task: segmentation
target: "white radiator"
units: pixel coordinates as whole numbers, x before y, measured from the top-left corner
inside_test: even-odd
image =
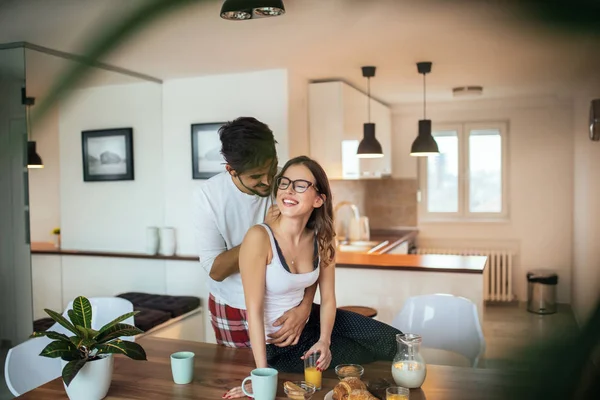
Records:
[[[452,248],[441,249],[437,248],[417,248],[415,253],[420,254],[460,255],[488,256],[487,265],[484,271],[484,300],[506,302],[512,301],[514,298],[512,290],[512,276],[513,260],[514,254],[506,250],[467,250]]]

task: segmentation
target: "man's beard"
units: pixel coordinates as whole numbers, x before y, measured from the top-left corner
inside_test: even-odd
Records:
[[[242,186],[255,195],[265,198],[270,196],[271,192],[270,188],[264,193],[258,191],[245,185],[241,179],[239,175],[238,176],[238,180]]]

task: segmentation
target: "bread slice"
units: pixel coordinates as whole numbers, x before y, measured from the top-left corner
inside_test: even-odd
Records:
[[[286,391],[288,398],[295,400],[305,400],[305,395],[307,392],[306,390],[290,381],[286,381],[284,384],[284,387]]]

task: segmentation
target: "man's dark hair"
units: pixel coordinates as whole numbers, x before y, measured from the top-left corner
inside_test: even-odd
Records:
[[[242,173],[248,170],[264,166],[268,161],[276,158],[276,143],[273,133],[269,127],[265,124],[252,117],[240,117],[223,125],[219,130],[220,139],[222,144],[221,153],[230,167],[238,173]]]

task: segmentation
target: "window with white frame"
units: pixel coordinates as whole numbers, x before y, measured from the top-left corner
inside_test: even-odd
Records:
[[[491,123],[467,123],[434,125],[432,133],[440,149],[440,155],[420,159],[421,180],[420,217],[423,221],[450,220],[503,219],[507,217],[507,156],[506,152],[507,132],[507,124],[499,122]]]

